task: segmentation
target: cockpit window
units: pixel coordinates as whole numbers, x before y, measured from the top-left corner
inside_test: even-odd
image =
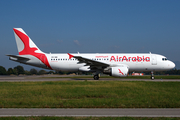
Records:
[[[168,59],[166,58],[162,58],[162,61],[166,61]]]

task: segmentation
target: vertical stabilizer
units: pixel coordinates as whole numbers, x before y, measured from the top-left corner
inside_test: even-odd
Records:
[[[19,54],[20,55],[31,55],[37,53],[43,53],[34,43],[30,38],[23,30],[22,28],[13,28],[15,36],[16,41]]]

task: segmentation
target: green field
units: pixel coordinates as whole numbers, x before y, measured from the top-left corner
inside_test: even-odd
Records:
[[[180,82],[153,82],[131,81],[91,81],[84,80],[80,81],[67,81],[45,82],[0,82],[0,108],[180,108]]]

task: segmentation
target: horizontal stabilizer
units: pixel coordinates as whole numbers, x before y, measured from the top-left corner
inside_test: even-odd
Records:
[[[16,55],[5,55],[13,58],[17,58],[19,60],[31,60],[28,58]]]

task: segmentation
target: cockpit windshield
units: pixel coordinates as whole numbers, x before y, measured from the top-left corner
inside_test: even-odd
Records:
[[[162,58],[162,61],[167,61],[167,58]]]

